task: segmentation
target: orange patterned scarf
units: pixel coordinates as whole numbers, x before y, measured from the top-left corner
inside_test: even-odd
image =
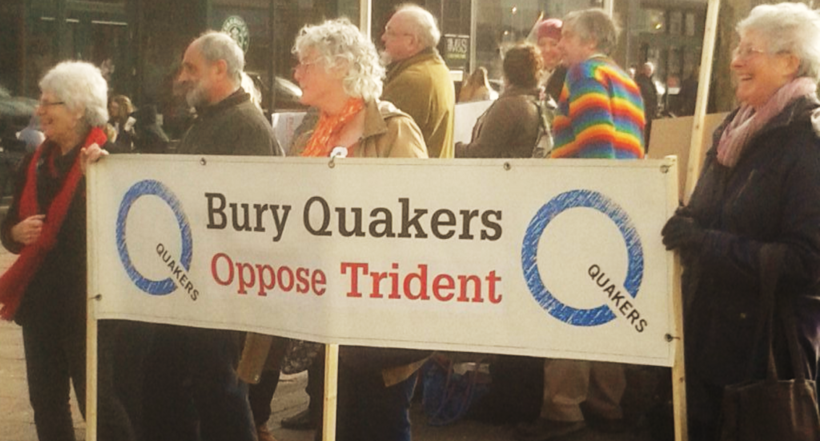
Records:
[[[332,116],[322,112],[319,120],[313,133],[301,155],[305,157],[325,157],[329,156],[332,146],[328,145],[330,139],[338,134],[347,123],[364,108],[364,101],[359,98],[350,98],[346,103],[343,109],[339,114]]]

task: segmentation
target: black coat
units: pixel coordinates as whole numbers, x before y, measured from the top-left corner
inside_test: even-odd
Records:
[[[820,142],[809,117],[820,105],[815,98],[804,97],[793,102],[752,138],[733,168],[727,168],[716,161],[716,145],[724,128],[736,112],[730,114],[714,136],[715,143],[707,155],[702,174],[688,207],[699,225],[707,229],[706,239],[699,249],[684,254],[685,341],[687,370],[691,380],[719,386],[743,381],[755,347],[754,332],[759,312],[760,280],[759,255],[763,245],[775,243],[785,245],[784,269],[776,291],[777,299],[794,303],[801,326],[801,340],[809,358],[811,375],[816,374],[820,341],[820,222]],[[761,373],[764,367],[762,359],[756,365]]]
[[[84,332],[86,308],[86,269],[87,265],[86,242],[86,212],[85,179],[80,179],[58,235],[55,247],[47,255],[24,293],[14,320],[19,324],[46,328],[58,333]],[[41,157],[42,164],[38,169],[38,201],[42,213],[46,213],[63,184],[68,172],[80,150],[79,145],[66,155],[56,158],[54,164],[58,175],[52,178],[46,171],[46,151]],[[12,239],[10,229],[22,220],[19,216],[19,203],[27,178],[27,172],[34,153],[30,153],[23,160],[17,172],[13,201],[2,223],[2,244],[13,253],[20,253],[24,247]],[[59,148],[46,140],[40,148]],[[103,148],[112,147],[108,142]]]
[[[653,119],[657,116],[658,100],[658,94],[657,89],[651,77],[638,73],[635,77],[635,82],[639,89],[644,103],[644,108],[645,120],[649,121]]]
[[[276,139],[270,123],[263,114],[250,100],[250,96],[241,89],[217,103],[197,109],[197,117],[177,147],[177,153],[182,154],[215,155],[229,155],[284,156]]]

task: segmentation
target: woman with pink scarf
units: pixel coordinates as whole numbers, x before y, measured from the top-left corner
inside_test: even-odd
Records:
[[[794,367],[790,360],[782,332],[774,331],[778,373],[785,378],[802,368],[810,379],[816,379],[820,349],[820,140],[815,115],[820,114],[816,85],[820,76],[820,14],[797,2],[756,6],[748,17],[738,24],[739,43],[732,55],[731,67],[736,80],[736,96],[740,105],[714,134],[714,144],[707,154],[700,179],[688,205],[680,208],[661,231],[666,248],[680,251],[684,263],[685,345],[690,440],[718,440],[718,424],[724,386],[765,377],[766,343],[755,335],[762,308],[762,280],[776,280],[774,296],[779,307],[794,313],[799,344],[806,362]],[[762,257],[777,256],[771,265],[761,265]]]

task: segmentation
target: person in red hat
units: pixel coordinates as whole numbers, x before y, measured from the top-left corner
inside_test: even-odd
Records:
[[[557,102],[559,96],[563,85],[566,73],[566,69],[562,64],[562,56],[557,44],[560,42],[563,23],[560,19],[550,18],[541,21],[536,26],[536,33],[537,43],[542,55],[544,66],[544,76],[542,84],[544,85],[547,95]]]

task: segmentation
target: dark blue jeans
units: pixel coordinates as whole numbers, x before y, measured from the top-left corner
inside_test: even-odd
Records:
[[[190,328],[165,325],[157,325],[153,348],[146,362],[146,377],[144,418],[145,424],[145,439],[155,441],[255,441],[256,431],[247,397],[247,386],[237,376],[235,367],[240,355],[239,333],[232,331]]]

